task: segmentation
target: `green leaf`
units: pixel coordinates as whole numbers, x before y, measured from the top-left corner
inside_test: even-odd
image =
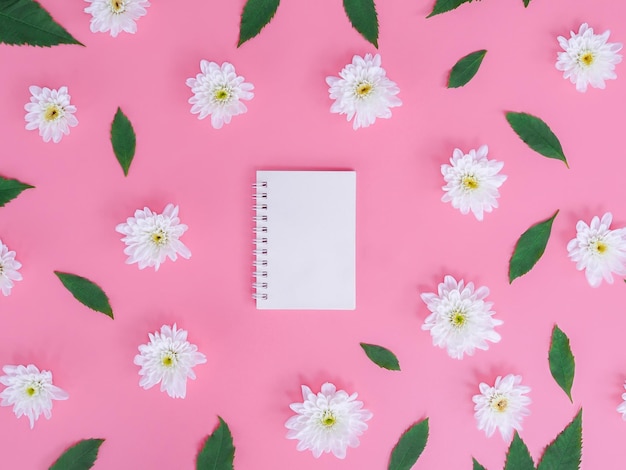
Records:
[[[539,118],[526,113],[506,112],[506,118],[512,128],[522,140],[532,149],[544,156],[560,160],[564,162],[569,169],[569,167],[560,142],[556,136],[545,122]]]
[[[450,88],[456,88],[461,87],[468,83],[473,78],[477,72],[488,50],[480,50],[469,54],[460,59],[452,68],[449,77],[447,87]]]
[[[393,352],[383,347],[377,345],[364,343],[360,343],[360,345],[370,359],[381,368],[384,368],[389,370],[400,371],[399,361]]]
[[[63,284],[78,301],[91,309],[105,314],[113,319],[114,318],[112,309],[109,303],[108,297],[100,287],[88,279],[83,277],[72,274],[55,271],[54,272]]]
[[[86,470],[92,468],[97,458],[99,449],[104,440],[105,439],[84,439],[68,449],[59,457],[49,469],[50,470]]]
[[[446,12],[453,10],[457,8],[464,3],[469,3],[473,0],[437,0],[435,5],[431,13],[426,17],[428,18]]]
[[[427,443],[429,431],[428,418],[427,418],[411,426],[408,430],[404,432],[393,449],[391,455],[388,470],[410,470],[417,460],[423,451]]]
[[[516,431],[507,453],[504,470],[535,470],[534,463],[527,447]]]
[[[207,439],[203,447],[197,457],[196,466],[196,470],[233,470],[233,463],[235,450],[231,433],[226,423],[222,418],[218,416],[219,424],[215,431]]]
[[[575,361],[570,346],[569,339],[565,333],[555,324],[552,332],[551,341],[549,352],[549,364],[551,373],[556,382],[562,388],[569,398],[572,403],[571,389],[573,384],[575,372]]]
[[[111,141],[114,153],[124,172],[126,177],[135,154],[136,146],[136,136],[132,125],[130,121],[119,106],[111,126]]]
[[[531,0],[523,0],[525,8],[526,6],[527,8]]]
[[[0,0],[0,43],[11,45],[28,45],[46,47],[62,44],[74,44],[83,45],[67,32],[62,26],[55,22],[49,13],[37,2],[33,0]]]
[[[537,467],[537,470],[579,470],[581,462],[582,440],[582,408],[572,421],[556,438],[552,443],[547,446]]]
[[[27,189],[35,188],[35,187],[21,182],[15,179],[10,179],[4,178],[0,176],[0,207],[4,207],[7,203],[14,199],[22,192]]]
[[[247,0],[242,13],[240,25],[240,31],[238,43],[238,47],[250,39],[258,35],[263,28],[269,23],[276,13],[280,0]]]
[[[486,468],[479,463],[475,458],[472,458],[473,464],[473,469],[471,470],[486,470]]]
[[[551,233],[552,224],[559,211],[557,210],[552,217],[544,221],[538,223],[532,226],[521,235],[516,244],[515,249],[509,261],[509,283],[513,283],[513,280],[529,272],[542,256],[544,252]]]
[[[378,37],[379,31],[377,14],[373,0],[343,0],[343,5],[346,13],[352,25],[365,39],[378,48]]]

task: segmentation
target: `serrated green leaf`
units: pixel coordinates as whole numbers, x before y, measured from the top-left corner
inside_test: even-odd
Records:
[[[87,470],[92,468],[97,458],[99,449],[104,440],[105,439],[84,439],[68,449],[59,457],[49,469],[50,470]]]
[[[525,8],[526,6],[527,8],[531,0],[523,0]]]
[[[88,279],[77,275],[55,271],[54,273],[73,296],[80,302],[91,309],[105,314],[113,319],[114,318],[112,309],[110,305],[108,297],[100,287]]]
[[[507,453],[504,470],[535,470],[534,463],[527,447],[516,431]]]
[[[250,39],[258,35],[263,28],[269,23],[276,13],[280,0],[247,0],[242,13],[240,25],[240,32],[237,48]]]
[[[416,462],[426,446],[428,438],[429,430],[428,417],[412,426],[404,432],[393,449],[390,458],[388,470],[410,470]]]
[[[74,44],[83,45],[67,32],[61,25],[54,21],[50,14],[37,2],[33,0],[1,0],[0,5],[0,43],[11,45],[28,45],[44,47],[48,47],[60,44]]]
[[[233,470],[233,465],[235,449],[231,433],[228,426],[224,420],[218,416],[219,422],[218,426],[214,432],[208,437],[200,452],[197,457],[196,466],[196,470]]]
[[[352,25],[365,39],[378,48],[378,40],[379,28],[376,8],[373,0],[343,0],[344,9]]]
[[[119,106],[112,122],[110,134],[114,153],[124,172],[126,177],[135,154],[136,146],[136,136],[131,122],[123,112]]]
[[[479,463],[475,458],[472,458],[473,464],[473,470],[486,470],[486,468]]]
[[[377,345],[365,343],[360,343],[360,345],[370,360],[380,367],[390,370],[400,371],[400,367],[399,362],[395,354],[388,349]]]
[[[435,5],[431,13],[427,17],[427,18],[456,9],[457,8],[464,3],[471,3],[473,0],[437,0]]]
[[[506,118],[512,128],[521,139],[533,150],[546,157],[561,160],[569,167],[560,142],[559,140],[546,123],[538,117],[526,113],[510,112],[506,112]]]
[[[447,87],[450,88],[456,88],[461,87],[468,83],[476,74],[488,50],[480,50],[469,54],[460,59],[452,68],[449,77]]]
[[[33,188],[35,187],[21,182],[15,179],[10,179],[4,178],[0,176],[0,207],[4,207],[7,203],[14,199],[25,190]]]
[[[530,271],[542,256],[544,252],[551,233],[552,224],[559,211],[558,209],[551,218],[538,223],[532,226],[521,235],[516,244],[515,249],[509,261],[509,283]]]
[[[564,391],[572,403],[571,389],[573,384],[575,372],[575,361],[570,346],[569,337],[555,324],[552,333],[549,351],[549,364],[551,373],[556,382]]]
[[[580,468],[582,447],[582,408],[572,421],[556,438],[552,443],[547,446],[537,467],[537,470],[577,470]]]

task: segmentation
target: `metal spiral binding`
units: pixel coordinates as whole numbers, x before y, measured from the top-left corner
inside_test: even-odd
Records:
[[[267,235],[268,229],[266,225],[261,225],[267,221],[267,205],[265,201],[267,198],[267,182],[257,182],[252,185],[255,192],[251,197],[256,201],[252,207],[255,212],[253,219],[256,225],[253,229],[255,236],[253,240],[255,247],[253,251],[255,258],[253,265],[255,269],[252,274],[256,281],[251,284],[255,291],[252,295],[253,299],[258,300],[266,300],[268,296],[267,292],[268,284],[265,280],[268,276],[267,268],[268,262],[264,257],[268,254],[266,246],[268,242]]]

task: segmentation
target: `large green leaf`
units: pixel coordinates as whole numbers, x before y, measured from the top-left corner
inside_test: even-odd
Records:
[[[475,458],[472,458],[473,465],[472,470],[486,470],[486,468],[479,463]]]
[[[12,45],[26,45],[48,47],[60,44],[74,44],[83,45],[67,32],[61,25],[54,21],[50,14],[37,2],[33,0],[0,0],[0,43]]]
[[[480,50],[469,54],[460,59],[452,68],[449,77],[447,87],[450,88],[456,88],[461,87],[468,83],[473,78],[477,72],[488,50]]]
[[[378,46],[378,39],[379,29],[376,8],[373,0],[343,0],[344,9],[353,27],[367,40],[377,48]]]
[[[21,182],[15,179],[10,179],[4,178],[0,176],[0,207],[4,207],[7,203],[14,199],[22,192],[27,189],[35,188],[35,187]]]
[[[446,12],[453,10],[457,8],[464,3],[469,3],[473,0],[437,0],[435,5],[431,13],[426,17],[428,18]]]
[[[77,275],[55,271],[56,276],[60,279],[63,284],[78,301],[93,310],[103,313],[112,318],[114,318],[112,309],[110,305],[108,297],[100,287],[88,279]]]
[[[49,469],[50,470],[87,470],[92,468],[97,458],[99,449],[104,440],[105,439],[84,439],[68,449],[59,457]]]
[[[395,354],[388,349],[377,345],[365,343],[360,343],[360,345],[365,352],[369,359],[380,367],[390,370],[399,371],[400,367],[399,362]]]
[[[504,470],[535,470],[534,463],[527,447],[516,431],[507,453]]]
[[[582,448],[582,409],[580,409],[576,416],[556,438],[552,443],[547,446],[537,467],[537,470],[577,470],[580,468]]]
[[[538,117],[526,113],[510,112],[506,112],[506,118],[512,128],[522,140],[533,150],[546,157],[561,160],[569,168],[566,158],[559,140],[546,123]]]
[[[280,0],[247,0],[242,13],[240,25],[240,31],[238,43],[238,47],[250,39],[259,34],[262,29],[269,23],[276,13]]]
[[[427,443],[429,431],[428,417],[410,427],[399,439],[391,454],[388,470],[410,470],[416,462],[423,451]]]
[[[235,450],[231,433],[228,426],[224,420],[218,416],[219,422],[218,426],[214,432],[208,437],[200,452],[197,457],[196,464],[196,470],[233,470],[233,463]]]
[[[555,324],[552,333],[549,351],[549,364],[551,373],[556,382],[564,391],[572,402],[571,389],[573,384],[575,372],[575,361],[570,346],[569,337]]]
[[[134,157],[136,148],[136,136],[132,125],[130,121],[118,106],[118,108],[111,126],[111,142],[115,155],[123,170],[126,177],[128,175],[128,171]]]

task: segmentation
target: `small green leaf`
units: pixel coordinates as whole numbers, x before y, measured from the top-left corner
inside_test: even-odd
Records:
[[[557,210],[552,217],[544,221],[538,223],[532,226],[521,235],[516,244],[515,249],[509,261],[509,282],[512,284],[513,280],[529,272],[542,256],[544,252],[551,233],[552,224],[559,211]]]
[[[535,470],[534,463],[527,447],[516,431],[515,432],[514,437],[508,449],[504,470]]]
[[[556,136],[545,122],[539,118],[526,113],[506,112],[506,118],[512,128],[522,140],[533,150],[546,157],[561,160],[569,167],[560,142]]]
[[[62,44],[74,44],[83,45],[67,32],[60,24],[56,23],[48,12],[37,2],[33,0],[1,0],[0,5],[0,43],[11,45],[28,45],[46,47]]]
[[[547,446],[537,467],[537,470],[577,470],[580,468],[582,447],[582,408],[572,421],[556,438],[552,443]]]
[[[27,189],[35,188],[35,187],[21,182],[15,179],[10,179],[4,178],[0,176],[0,207],[4,207],[7,203],[14,199],[22,192]]]
[[[461,87],[468,83],[473,78],[477,72],[488,50],[480,50],[469,54],[460,59],[452,68],[449,77],[447,87],[450,88],[456,88]]]
[[[271,21],[275,14],[281,0],[247,0],[242,13],[240,25],[240,31],[238,43],[238,47],[250,39],[258,35],[263,28]]]
[[[435,5],[431,13],[426,17],[428,18],[446,12],[453,10],[457,8],[464,3],[469,3],[473,0],[437,0]]]
[[[479,463],[475,458],[472,458],[473,464],[473,469],[471,470],[486,470],[486,468]]]
[[[526,6],[527,8],[531,0],[523,0],[525,8]]]
[[[410,470],[416,462],[423,451],[427,443],[429,431],[428,418],[427,418],[413,425],[407,430],[402,435],[393,449],[391,455],[388,470]]]
[[[72,274],[55,271],[54,272],[63,284],[78,301],[93,310],[103,313],[112,318],[114,318],[112,309],[109,303],[108,297],[100,287],[88,279],[83,277]]]
[[[209,435],[203,447],[197,457],[196,466],[196,470],[233,470],[233,465],[235,449],[231,433],[228,426],[224,420],[218,416],[219,424],[213,434]]]
[[[569,398],[572,403],[571,389],[573,384],[575,372],[575,361],[570,346],[569,339],[565,333],[555,324],[552,333],[549,354],[549,364],[551,373],[558,385],[562,388]]]
[[[343,5],[346,13],[352,25],[365,39],[378,48],[378,37],[379,31],[377,14],[374,2],[373,0],[343,0]]]
[[[50,470],[87,470],[92,468],[97,458],[99,449],[104,440],[105,439],[84,439],[68,449],[59,457],[49,469]]]
[[[364,343],[360,343],[360,345],[370,359],[381,368],[384,368],[389,370],[400,371],[400,367],[399,362],[395,354],[388,349],[377,345]]]
[[[114,153],[124,172],[126,177],[135,154],[136,146],[136,136],[132,125],[130,121],[119,106],[111,126],[111,141]]]

